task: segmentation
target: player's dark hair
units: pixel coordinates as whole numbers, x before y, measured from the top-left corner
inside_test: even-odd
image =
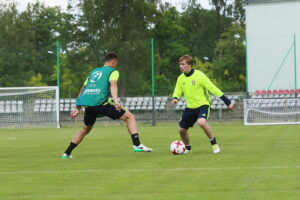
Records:
[[[118,59],[118,57],[116,53],[112,52],[109,52],[105,54],[104,59],[105,62],[110,61],[114,59]]]
[[[179,62],[183,61],[184,59],[187,63],[188,64],[192,66],[193,66],[194,62],[192,57],[188,55],[185,55],[179,58]]]

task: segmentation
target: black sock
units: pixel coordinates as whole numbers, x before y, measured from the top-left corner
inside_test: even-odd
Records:
[[[211,145],[217,144],[217,143],[215,136],[212,140],[211,138],[210,141]]]
[[[190,145],[185,145],[185,147],[187,150],[191,150],[191,145],[189,144]]]
[[[140,145],[139,137],[138,133],[135,133],[131,135],[132,140],[133,144],[133,145],[138,146]]]
[[[66,150],[65,153],[68,155],[70,155],[72,151],[77,145],[78,144],[76,144],[72,142],[71,142],[69,146]]]

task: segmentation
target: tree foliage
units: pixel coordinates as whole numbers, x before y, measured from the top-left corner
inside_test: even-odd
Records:
[[[61,95],[65,97],[70,96],[75,97],[89,73],[93,68],[103,65],[103,55],[108,51],[115,51],[120,57],[119,70],[121,74],[119,84],[121,96],[146,95],[151,95],[151,52],[150,39],[154,37],[155,57],[156,95],[168,95],[172,92],[176,79],[180,72],[178,65],[178,58],[183,55],[189,54],[196,58],[195,68],[202,70],[220,87],[226,91],[240,91],[245,89],[245,46],[243,42],[244,36],[245,19],[244,4],[243,0],[227,1],[212,1],[213,9],[204,9],[194,0],[187,0],[183,12],[179,12],[176,8],[159,0],[80,0],[78,5],[69,5],[68,10],[63,12],[59,7],[47,7],[40,3],[28,4],[26,11],[18,12],[14,4],[0,4],[0,73],[0,87],[56,85],[56,41],[59,40],[61,45],[60,55],[61,79]]]
[[[215,50],[215,56],[214,60],[213,65],[214,74],[216,78],[218,83],[224,91],[245,91],[245,52],[244,31],[239,24],[235,23],[227,31],[222,34],[220,39]]]

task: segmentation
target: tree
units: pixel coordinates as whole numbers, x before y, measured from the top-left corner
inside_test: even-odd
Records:
[[[179,57],[185,54],[189,54],[190,52],[188,48],[184,43],[184,34],[185,30],[180,21],[180,14],[175,7],[171,7],[169,4],[160,5],[160,11],[157,15],[154,22],[156,24],[152,30],[152,37],[155,38],[155,47],[156,53],[155,57],[156,69],[156,80],[157,78],[156,86],[157,90],[161,93],[168,94],[172,92],[177,77],[180,72],[178,65],[178,61]]]
[[[60,40],[62,44],[66,44],[70,41],[64,38],[69,38],[69,31],[72,30],[69,25],[70,23],[70,15],[61,12],[60,8],[56,7],[46,7],[38,2],[37,3],[28,5],[27,10],[20,14],[20,17],[26,22],[30,23],[29,29],[32,33],[30,40],[32,49],[34,50],[31,67],[35,73],[43,73],[43,81],[50,85],[56,84],[55,80],[51,79],[51,75],[53,72],[53,67],[56,63],[55,48],[56,50],[56,40]],[[62,49],[67,49],[64,45]]]
[[[55,85],[57,82],[51,79],[51,75],[56,61],[55,56],[55,40],[63,38],[54,34],[56,33],[60,33],[60,35],[65,35],[64,33],[67,27],[65,22],[66,20],[65,14],[61,13],[59,8],[55,7],[46,7],[38,2],[34,4],[29,4],[26,10],[22,13],[18,13],[14,4],[0,4],[0,24],[3,28],[0,33],[0,71],[4,72],[0,79],[0,84],[3,86],[26,86],[32,84],[33,80],[38,80],[35,78],[43,78],[34,84],[40,83],[43,85]]]
[[[107,51],[114,51],[119,55],[120,65],[119,70],[121,74],[119,83],[121,96],[151,95],[151,56],[150,39],[154,37],[155,55],[156,89],[157,94],[165,95],[171,93],[177,77],[180,73],[178,66],[178,58],[183,55],[188,54],[196,57],[196,67],[208,74],[211,79],[223,83],[227,90],[243,88],[244,73],[241,69],[245,62],[243,41],[245,13],[243,0],[213,0],[214,9],[210,10],[203,9],[196,0],[187,1],[184,12],[180,13],[168,3],[164,3],[160,0],[80,0],[78,5],[69,5],[67,12],[63,12],[59,7],[45,7],[42,3],[29,4],[24,12],[18,13],[14,4],[0,4],[0,74],[0,86],[56,85],[56,41],[59,40],[61,45],[60,57],[61,61],[61,97],[76,96],[82,84],[92,69],[103,64],[102,58]],[[71,9],[81,10],[75,13]],[[234,37],[240,34],[240,38]],[[237,84],[233,81],[238,79]]]
[[[234,8],[233,14],[235,21],[239,23],[242,27],[243,28],[245,28],[245,1],[243,0],[235,0],[234,3],[233,10]]]
[[[113,1],[105,0],[94,1],[90,0],[85,0],[80,3],[83,14],[81,21],[85,29],[85,33],[87,46],[87,50],[90,54],[90,60],[94,63],[99,65],[103,63],[101,59],[106,51],[114,51],[120,55],[120,66],[119,70],[121,71],[120,84],[120,90],[121,96],[128,94],[141,94],[147,91],[143,91],[143,87],[135,87],[138,85],[143,85],[144,81],[152,80],[147,77],[150,67],[150,31],[153,19],[157,12],[155,3],[150,3],[144,0],[117,0]]]
[[[212,68],[213,68],[212,63],[208,61],[206,62],[202,62],[200,58],[194,57],[194,63],[193,68],[196,69],[200,70],[201,71],[207,76],[215,83],[216,83],[216,78],[215,80],[214,74]]]
[[[231,23],[232,22],[228,20],[232,13],[232,6],[228,0],[212,0],[212,3],[214,7],[215,11],[217,15],[218,27],[218,35],[221,36],[221,35],[227,27],[229,27]]]
[[[217,15],[215,11],[203,9],[201,8],[200,4],[193,5],[193,4],[187,7],[186,11],[182,13],[181,21],[181,25],[182,25],[185,31],[183,36],[185,45],[190,49],[192,55],[199,57],[203,60],[203,57],[207,57],[212,60],[214,53],[214,49],[215,49],[218,38],[219,40]]]
[[[30,30],[26,29],[30,26],[29,23],[25,22],[19,17],[18,13],[14,4],[0,4],[0,25],[1,29],[0,34],[0,74],[1,72],[0,81],[0,86],[21,86],[25,84],[29,77],[33,74],[32,70],[28,68],[27,64],[30,59],[31,50],[30,48],[30,41],[27,39],[31,34]]]
[[[42,74],[38,73],[36,76],[32,76],[28,83],[28,86],[47,86],[47,84],[42,81]]]
[[[213,66],[214,76],[217,80],[218,84],[224,91],[238,92],[239,91],[245,91],[246,86],[245,81],[245,71],[246,67],[245,54],[245,44],[244,40],[245,38],[245,34],[244,30],[238,23],[234,23],[231,28],[222,34],[221,39],[218,43],[215,52],[215,57],[213,62]]]

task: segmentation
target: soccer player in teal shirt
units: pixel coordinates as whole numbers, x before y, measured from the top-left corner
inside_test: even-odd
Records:
[[[73,150],[84,138],[92,129],[97,117],[100,116],[107,116],[114,120],[117,119],[123,120],[127,125],[128,131],[131,136],[133,144],[133,152],[150,152],[153,150],[140,143],[135,116],[132,113],[121,106],[118,99],[118,89],[117,82],[119,77],[119,73],[115,70],[118,64],[118,58],[116,54],[112,52],[108,52],[104,58],[105,62],[103,66],[94,69],[90,74],[87,80],[81,90],[77,99],[76,104],[77,108],[71,112],[71,117],[76,118],[82,106],[85,106],[84,121],[85,127],[74,135],[70,144],[64,153],[60,158],[72,158],[71,153]],[[113,101],[109,98],[110,93],[111,94]]]
[[[173,96],[172,104],[177,104],[180,97],[181,97],[183,93],[186,100],[187,106],[184,111],[181,119],[179,123],[180,128],[179,129],[180,136],[186,147],[185,153],[189,153],[191,150],[191,146],[188,131],[189,128],[193,126],[196,122],[202,128],[209,139],[213,149],[213,153],[220,153],[220,148],[213,133],[211,128],[207,122],[209,115],[211,101],[209,93],[221,98],[230,110],[234,110],[234,104],[223,94],[221,90],[216,87],[209,79],[205,74],[198,70],[192,69],[193,61],[192,57],[188,55],[184,55],[179,59],[179,63],[182,74],[178,77],[174,91]]]

